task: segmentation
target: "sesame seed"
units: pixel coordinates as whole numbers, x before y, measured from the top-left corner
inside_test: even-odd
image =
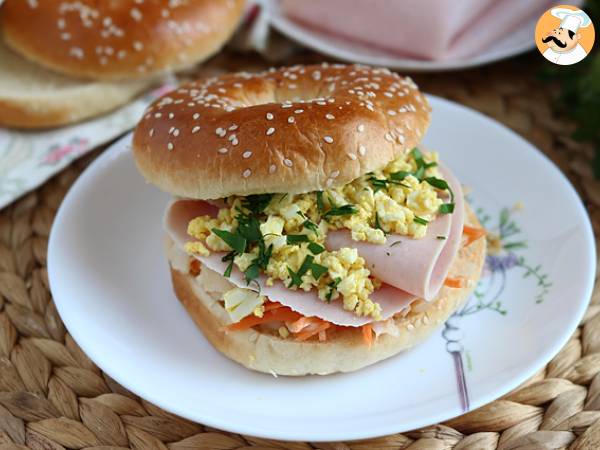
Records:
[[[364,156],[366,153],[366,147],[364,145],[360,145],[358,151],[361,156]]]
[[[162,113],[158,112],[154,114],[155,118],[160,118],[162,115]]]
[[[168,117],[169,119],[173,119],[174,117],[174,113],[169,113]]]
[[[269,173],[273,174],[276,170],[276,166],[275,164],[271,164],[269,168]]]
[[[226,154],[228,151],[228,149],[226,148],[220,148],[219,147],[218,152],[222,154]]]
[[[397,114],[396,111],[392,110],[388,110],[388,115],[393,116],[395,116]]]
[[[390,142],[394,142],[394,140],[391,134],[389,133],[385,133],[385,139]]]
[[[271,135],[275,132],[275,128],[271,127],[267,129],[266,134],[266,135],[270,136]]]
[[[327,187],[331,187],[334,181],[332,178],[328,178],[326,181],[326,185]]]
[[[334,120],[335,118],[336,117],[332,114],[329,114],[329,113],[325,115],[325,118],[329,120]]]
[[[134,50],[138,51],[138,52],[143,50],[144,46],[143,45],[140,41],[135,41],[133,44],[133,46]]]
[[[179,129],[175,129],[173,132],[173,134],[175,137],[179,136],[180,132],[180,130]]]
[[[149,134],[149,135],[151,138],[154,134],[154,129],[152,129],[154,128],[150,129]]]
[[[405,140],[404,134],[403,136],[401,133],[398,137],[398,142],[399,140],[400,144],[404,144]]]
[[[193,126],[192,132],[193,134],[197,133],[200,129],[200,126],[195,126],[194,128]]]
[[[349,159],[353,160],[353,161],[357,159],[356,155],[352,153],[347,153],[347,154],[349,158]]]
[[[172,151],[174,147],[172,143],[170,141],[167,145],[168,150],[171,151]]]
[[[324,136],[323,140],[327,143],[331,144],[334,141],[332,137],[330,136]]]
[[[198,113],[196,113],[192,116],[194,120],[197,120],[200,116],[200,114]]]
[[[305,111],[302,109],[298,109],[294,111],[294,113],[299,114],[303,113]]]
[[[228,129],[231,131],[236,131],[234,130],[238,129],[238,126],[235,124],[231,125]]]
[[[273,120],[274,117],[272,113],[267,113],[266,115],[266,119],[269,120]]]
[[[295,118],[293,116],[289,116],[291,117],[288,117],[287,121],[289,122],[287,123],[293,123],[295,122]]]
[[[248,151],[245,151],[242,155],[243,158],[246,159],[250,158],[252,155],[252,151],[246,150]]]
[[[244,178],[248,178],[252,173],[250,169],[246,169],[243,173],[244,174],[242,174]]]
[[[335,171],[331,172],[330,176],[331,178],[335,178],[339,176],[340,172],[339,170],[333,170]]]
[[[364,124],[359,124],[357,128],[357,131],[361,133],[364,132],[365,128]]]
[[[226,134],[226,130],[224,128],[220,127],[218,127],[215,132],[219,137],[224,137]]]
[[[290,159],[286,158],[283,161],[284,164],[288,167],[292,167],[293,163]]]
[[[169,132],[168,130],[168,134],[172,134],[175,129],[175,127],[170,127]]]
[[[283,104],[282,103],[281,108],[290,108],[294,106],[291,104]]]

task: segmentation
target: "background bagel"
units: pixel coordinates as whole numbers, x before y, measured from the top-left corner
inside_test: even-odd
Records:
[[[134,80],[122,82],[99,81],[76,79],[53,72],[24,59],[6,47],[0,38],[0,125],[23,128],[36,128],[53,127],[80,121],[109,111],[126,103],[138,94],[152,85],[151,80]]]
[[[8,44],[30,60],[65,74],[96,79],[115,79],[138,78],[168,71],[183,69],[209,57],[221,48],[234,31],[242,16],[244,5],[244,0],[186,0],[175,2],[156,0],[146,0],[142,2],[135,0],[106,1],[82,0],[75,2],[66,2],[54,0],[6,0],[0,11],[0,27]]]
[[[173,195],[201,199],[214,199],[236,194],[244,195],[279,192],[294,194],[343,185],[372,170],[379,169],[404,151],[417,145],[429,125],[430,109],[427,100],[410,78],[402,78],[386,69],[376,69],[364,66],[325,65],[297,66],[253,74],[239,73],[186,84],[156,101],[148,110],[136,129],[133,142],[134,155],[140,170],[147,180]]]
[[[444,286],[434,301],[425,304],[417,311],[412,311],[405,317],[394,318],[397,335],[386,334],[379,337],[370,350],[363,342],[359,330],[345,330],[330,336],[326,342],[312,341],[297,342],[292,338],[284,339],[274,332],[267,333],[254,329],[226,333],[222,328],[232,322],[223,306],[200,286],[191,275],[177,271],[173,267],[178,265],[171,260],[171,274],[175,293],[194,321],[214,347],[229,358],[251,369],[272,374],[300,376],[310,374],[327,374],[353,371],[390,357],[420,343],[441,325],[457,309],[465,302],[477,284],[485,260],[486,240],[482,238],[461,249],[453,262],[449,276],[464,276],[467,282],[465,288],[451,288]],[[471,208],[466,204],[466,223],[475,227],[482,227]]]

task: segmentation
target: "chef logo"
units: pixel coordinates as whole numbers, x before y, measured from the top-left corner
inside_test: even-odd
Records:
[[[593,47],[595,36],[595,30],[590,18],[585,12],[573,6],[561,5],[547,10],[538,21],[535,32],[535,38],[538,49],[547,60],[558,65],[571,65],[579,62],[584,59]]]

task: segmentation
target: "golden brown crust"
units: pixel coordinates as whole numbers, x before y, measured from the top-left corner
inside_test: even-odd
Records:
[[[297,66],[255,74],[239,73],[186,84],[155,102],[135,130],[133,149],[138,166],[144,176],[160,188],[177,196],[201,199],[214,199],[236,194],[243,195],[278,192],[296,193],[320,190],[327,187],[343,185],[370,171],[381,168],[404,151],[418,145],[429,123],[430,108],[426,99],[409,78],[402,78],[386,69],[375,69],[364,66],[322,65],[318,66]]]
[[[59,72],[75,76],[97,79],[118,79],[146,77],[153,74],[185,68],[209,57],[221,48],[234,31],[242,16],[244,5],[243,0],[185,0],[177,2],[168,2],[161,0],[146,0],[142,2],[134,0],[108,1],[85,0],[60,2],[53,0],[6,0],[0,13],[0,26],[9,45],[31,60]]]
[[[418,312],[412,311],[405,317],[394,319],[398,333],[396,337],[390,334],[380,335],[370,350],[364,345],[360,332],[353,330],[346,330],[336,334],[323,343],[318,341],[298,342],[290,338],[282,339],[278,335],[265,333],[253,329],[225,333],[224,328],[230,321],[225,309],[196,283],[192,276],[170,269],[175,293],[190,315],[209,341],[227,357],[253,370],[280,375],[326,374],[353,371],[387,358],[416,345],[425,339],[447,319],[470,295],[479,279],[485,258],[486,244],[485,239],[480,239],[461,249],[452,264],[450,276],[466,277],[466,287],[458,289],[444,286],[434,301],[422,305]],[[467,223],[472,226],[481,226],[471,209],[467,205]]]

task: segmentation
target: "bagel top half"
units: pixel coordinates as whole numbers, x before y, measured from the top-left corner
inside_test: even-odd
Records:
[[[297,66],[254,74],[240,73],[211,78],[186,84],[159,99],[150,106],[134,132],[133,151],[138,167],[147,180],[175,196],[198,199],[215,199],[229,196],[268,193],[302,193],[345,185],[360,176],[382,167],[419,143],[429,124],[431,106],[410,78],[403,78],[388,70],[361,66],[325,65]]]
[[[245,2],[241,0],[100,0],[59,1],[55,0],[6,0],[0,10],[0,29],[8,45],[27,59],[60,73],[83,78],[107,80],[145,78],[158,74],[186,68],[211,56],[222,47],[232,34],[242,18]]]

